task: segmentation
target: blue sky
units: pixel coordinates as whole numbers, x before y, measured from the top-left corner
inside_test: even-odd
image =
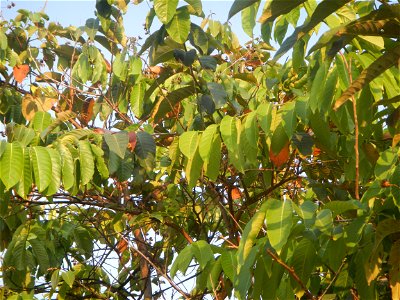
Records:
[[[15,7],[8,9],[7,6],[13,1],[7,0],[0,0],[1,5],[2,15],[6,20],[15,17],[18,9],[27,9],[33,11],[41,11],[45,6],[45,11],[49,16],[51,21],[55,21],[60,22],[63,26],[73,25],[77,27],[85,25],[85,21],[89,18],[94,17],[95,5],[95,1],[76,1],[78,0],[63,1],[51,0],[47,1],[38,0],[24,1],[14,0]],[[125,28],[127,35],[135,37],[140,36],[144,38],[145,36],[142,23],[143,24],[146,16],[152,4],[144,1],[138,5],[129,4],[127,13],[124,18],[125,22]],[[212,13],[213,19],[223,22],[227,20],[228,13],[233,1],[208,0],[203,2],[203,10],[206,16]],[[242,44],[250,39],[243,31],[241,27],[241,19],[239,13],[230,22],[234,31],[238,36]],[[155,21],[151,29],[152,32],[158,29],[159,25]],[[201,18],[193,17],[192,21],[197,23],[201,22]],[[255,27],[255,33],[260,32],[259,28]]]

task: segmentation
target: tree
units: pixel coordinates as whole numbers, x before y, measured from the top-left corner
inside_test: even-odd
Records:
[[[124,34],[123,17],[129,1],[96,0],[96,18],[88,19],[84,27],[64,27],[50,21],[46,14],[20,10],[16,19],[0,22],[0,116],[4,129],[0,143],[0,247],[3,252],[1,297],[8,299],[33,299],[39,296],[61,299],[149,299],[167,295],[189,299],[224,299],[229,296],[240,299],[329,299],[400,299],[400,148],[399,34],[400,30],[399,5],[383,1],[291,1],[271,0],[260,9],[260,1],[234,1],[228,19],[241,12],[243,29],[252,39],[242,46],[228,23],[222,23],[204,15],[201,0],[189,0],[178,5],[178,0],[153,0],[144,27],[150,32],[143,45]],[[315,42],[311,37],[323,23],[330,28]],[[162,23],[161,27],[150,34],[154,17]],[[188,290],[184,282],[191,277],[196,287]],[[272,39],[280,45],[273,57]],[[192,15],[203,19],[200,25],[192,22]],[[262,31],[253,36],[257,19]],[[286,61],[278,60],[291,49],[292,53]]]

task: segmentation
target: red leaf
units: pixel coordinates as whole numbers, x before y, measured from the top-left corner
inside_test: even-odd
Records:
[[[137,139],[136,138],[136,133],[134,132],[129,132],[128,135],[129,139],[128,148],[131,152],[133,152],[135,148]]]
[[[278,168],[288,161],[289,157],[289,142],[287,142],[285,146],[282,148],[278,154],[275,154],[270,148],[270,152],[269,155],[272,162],[274,166]]]
[[[25,79],[28,74],[30,69],[28,65],[22,65],[18,66],[15,66],[13,69],[13,74],[16,81],[20,83]]]

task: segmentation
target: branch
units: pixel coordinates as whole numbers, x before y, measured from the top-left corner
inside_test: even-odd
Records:
[[[144,299],[147,300],[151,300],[152,298],[152,293],[151,280],[150,276],[151,274],[149,266],[143,256],[140,260],[140,269],[141,277],[144,282],[143,289]],[[138,241],[137,246],[139,250],[148,256],[147,250],[143,234],[140,228],[135,230],[134,229],[134,233],[135,239]]]
[[[190,296],[181,289],[180,289],[178,285],[174,283],[172,279],[165,273],[163,273],[161,269],[154,263],[143,253],[138,249],[137,249],[131,245],[128,245],[132,252],[133,251],[137,253],[144,259],[156,270],[158,274],[166,279],[173,288],[181,294],[184,298],[185,299],[190,299]]]
[[[292,277],[301,287],[305,292],[306,295],[308,299],[315,300],[317,300],[317,298],[309,291],[305,285],[301,280],[297,274],[295,273],[294,269],[286,264],[274,253],[269,249],[267,249],[267,253],[280,265],[289,272],[289,273]]]
[[[292,177],[284,178],[276,184],[270,187],[264,191],[256,195],[249,199],[249,201],[245,202],[237,213],[235,217],[236,220],[240,220],[240,218],[243,213],[248,207],[257,202],[264,197],[269,195],[271,193],[277,188],[281,186],[290,181],[294,180],[298,178],[298,176],[290,176]]]

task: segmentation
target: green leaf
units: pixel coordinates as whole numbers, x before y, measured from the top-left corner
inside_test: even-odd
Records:
[[[168,24],[166,24],[166,29],[170,37],[175,41],[182,44],[185,43],[188,37],[190,30],[191,21],[190,20],[190,15],[188,11],[187,7],[180,7],[176,12],[176,13]]]
[[[54,149],[48,148],[50,149],[47,149],[50,155],[51,161],[52,170],[51,177],[51,181],[45,192],[45,194],[50,195],[56,194],[59,189],[61,182],[61,158],[58,152]]]
[[[276,53],[274,57],[274,61],[276,61],[285,53],[289,50],[293,48],[294,44],[301,38],[327,17],[343,6],[352,0],[345,0],[329,1],[325,0],[320,3],[319,4],[313,13],[310,19],[306,23],[301,26],[296,28],[292,35],[286,39]],[[287,2],[278,1],[276,0],[273,2],[280,2],[281,5],[291,7],[291,5],[287,6]],[[305,2],[300,0],[299,2]],[[261,22],[261,16],[260,21]]]
[[[219,175],[220,168],[221,154],[221,139],[219,135],[220,134],[216,134],[213,139],[210,149],[209,155],[210,159],[206,162],[205,163],[205,175],[209,177],[210,180],[216,180]],[[199,149],[201,149],[200,146]]]
[[[328,209],[332,212],[332,216],[335,217],[338,215],[340,215],[345,212],[350,210],[354,210],[361,209],[362,207],[359,201],[355,200],[349,200],[347,201],[332,201],[325,204],[324,209]]]
[[[185,275],[187,269],[193,257],[193,249],[192,245],[188,245],[180,252],[174,261],[171,268],[170,273],[172,278],[174,278],[178,270],[179,271],[184,275]]]
[[[383,180],[388,178],[390,176],[390,172],[394,169],[395,165],[395,163],[398,159],[397,151],[394,149],[389,148],[381,153],[376,163],[375,170],[375,176],[379,179]]]
[[[375,252],[377,248],[383,240],[386,237],[391,234],[395,233],[400,232],[400,220],[390,219],[386,219],[378,223],[378,225],[376,229],[375,238],[375,243],[374,250]]]
[[[335,103],[334,108],[336,110],[359,91],[374,79],[392,66],[396,64],[400,57],[400,46],[397,46],[387,51],[370,65],[370,66],[363,70],[357,79],[352,82],[345,92],[337,99]]]
[[[192,86],[188,86],[180,88],[169,93],[165,98],[161,96],[161,98],[154,107],[151,115],[154,119],[154,122],[158,122],[160,119],[165,117],[167,113],[173,111],[175,105],[178,103],[194,94],[195,94],[195,89],[194,89],[192,84]]]
[[[150,153],[150,155],[155,155],[156,151],[156,145],[154,140],[152,136],[148,133],[143,131],[140,131],[136,133],[136,138],[137,140],[135,149],[135,153],[138,157],[142,159],[146,159]]]
[[[69,287],[72,288],[73,284],[75,280],[75,276],[74,271],[70,270],[71,271],[63,272],[61,275],[62,278]]]
[[[215,104],[211,96],[206,94],[205,94],[200,97],[198,97],[198,108],[201,113],[205,112],[206,113],[210,115],[212,115],[215,111]]]
[[[143,115],[144,96],[146,89],[146,84],[143,82],[139,82],[133,86],[131,91],[130,98],[131,109],[137,118],[139,118]]]
[[[179,1],[177,0],[154,0],[154,9],[157,16],[160,21],[164,24],[166,24],[170,22],[175,15],[177,7]]]
[[[125,132],[121,131],[121,132],[110,134],[104,134],[104,139],[109,148],[111,152],[113,152],[123,159],[125,157],[125,153],[129,142],[129,138],[127,132]]]
[[[260,2],[258,1],[252,5],[244,9],[241,14],[242,20],[242,27],[245,33],[251,38],[253,37],[253,30],[256,24],[256,18]],[[250,2],[252,1],[247,1]]]
[[[54,120],[53,120],[51,124],[41,132],[40,137],[43,141],[47,135],[51,132],[58,126],[62,124],[64,122],[68,121],[68,120],[76,118],[76,113],[70,110],[66,110],[59,113],[57,113],[57,118]]]
[[[279,16],[285,15],[293,9],[305,2],[307,0],[296,0],[286,1],[276,0],[272,0],[267,2],[266,3],[261,16],[258,21],[258,22],[262,23],[271,22],[273,21]]]
[[[237,266],[237,258],[236,254],[232,251],[224,251],[220,257],[220,261],[222,266],[223,271],[228,278],[233,282],[235,277]]]
[[[122,52],[117,54],[113,62],[112,69],[114,75],[122,80],[125,80],[127,73],[128,69],[128,65],[126,61],[125,62],[126,51],[122,51]]]
[[[182,153],[189,159],[193,158],[198,148],[200,137],[197,131],[191,131],[187,132],[184,132],[179,138],[179,148]]]
[[[189,4],[193,8],[196,13],[196,15],[200,17],[204,17],[204,14],[202,8],[202,1],[200,0],[185,0],[185,2]]]
[[[280,124],[273,133],[271,140],[271,150],[272,150],[274,154],[279,154],[281,150],[286,146],[289,141],[289,137],[287,135],[285,130],[283,126],[283,124]]]
[[[237,256],[237,267],[236,274],[239,274],[241,269],[249,255],[252,248],[255,243],[258,234],[264,224],[267,209],[271,206],[271,200],[266,201],[268,202],[263,203],[259,210],[255,214],[246,225],[243,232],[242,237],[239,244]],[[223,269],[225,264],[222,261]]]
[[[8,46],[8,42],[7,37],[1,29],[0,31],[0,49],[2,50],[6,50]]]
[[[302,238],[300,242],[295,246],[291,264],[295,272],[301,280],[304,283],[308,282],[311,274],[315,267],[317,256],[316,250],[315,250],[313,242],[306,238]]]
[[[52,167],[51,158],[48,149],[40,146],[36,146],[31,148],[32,165],[33,167],[35,183],[40,193],[47,188],[51,182],[52,176]]]
[[[273,108],[273,104],[269,102],[264,102],[258,106],[256,111],[257,115],[257,118],[260,125],[266,135],[269,135],[271,131],[272,114]]]
[[[209,40],[207,35],[201,27],[193,23],[191,23],[189,38],[191,44],[198,49],[201,54],[207,54],[209,45],[208,40]]]
[[[292,223],[292,217],[293,215],[291,201],[287,200],[282,201],[274,199],[269,199],[266,203],[270,203],[266,212],[267,233],[271,246],[277,251],[278,255],[286,243],[291,231]]]
[[[82,83],[86,83],[88,80],[90,75],[91,69],[88,56],[87,55],[82,53],[79,57],[77,63],[76,61],[77,67],[77,73]]]
[[[213,264],[210,272],[207,277],[207,287],[209,290],[213,290],[214,289],[218,286],[221,272],[222,272],[222,268],[221,264],[220,259],[217,259]]]
[[[85,29],[86,32],[91,40],[94,41],[95,36],[98,30],[99,30],[100,24],[99,19],[98,19],[91,18],[86,20]]]
[[[306,201],[300,206],[299,215],[304,221],[304,224],[306,228],[311,228],[315,221],[315,212],[317,211],[318,207],[314,202],[310,201]]]
[[[48,269],[50,266],[50,262],[49,257],[43,242],[37,239],[30,239],[29,242],[31,244],[34,255],[39,264],[40,268],[40,272],[45,273],[46,273]]]
[[[4,150],[3,154],[0,158],[0,178],[3,182],[7,190],[9,189],[19,182],[23,171],[24,165],[23,167],[24,160],[23,149],[18,141],[11,143],[7,143]]]
[[[327,63],[322,63],[319,68],[314,78],[311,89],[310,94],[309,102],[309,106],[312,112],[315,113],[317,109],[321,106],[320,99],[321,101],[321,95],[325,89],[321,88],[324,84],[326,80],[327,71],[327,67],[328,67]]]
[[[35,131],[40,132],[41,132],[47,128],[52,123],[52,119],[50,114],[47,112],[42,111],[38,111],[35,115],[32,122],[33,128]]]
[[[24,160],[23,164],[24,168],[23,171],[23,175],[18,182],[17,191],[20,196],[24,198],[28,195],[32,188],[32,167],[31,162],[30,149],[29,148],[25,148],[23,149],[24,155]]]
[[[222,120],[220,124],[220,129],[222,137],[223,140],[226,146],[229,151],[234,153],[236,151],[237,147],[237,136],[238,136],[236,124],[236,120],[235,118],[228,115],[222,119]]]
[[[315,228],[316,227],[321,231],[329,235],[331,234],[333,225],[333,221],[332,212],[328,209],[324,209],[317,213],[315,224]]]
[[[254,149],[258,149],[258,142],[259,134],[257,122],[257,113],[254,111],[248,114],[245,120],[245,129],[246,139],[248,140],[250,147]]]
[[[199,145],[199,153],[203,161],[206,162],[210,161],[211,156],[210,156],[212,144],[218,133],[218,125],[214,124],[212,124],[205,129],[201,136],[201,139]]]
[[[51,286],[54,291],[57,287],[59,282],[59,276],[60,278],[59,274],[60,276],[59,270],[54,270],[56,271],[53,271],[51,278]]]
[[[109,176],[109,172],[104,160],[104,154],[103,150],[99,147],[93,144],[90,144],[92,152],[93,156],[94,155],[96,162],[96,167],[103,179],[107,179]]]
[[[91,257],[93,251],[93,247],[94,245],[92,239],[88,230],[81,226],[79,226],[74,229],[74,241],[76,242],[77,246],[85,255],[87,259]]]
[[[84,185],[88,184],[92,178],[94,174],[94,159],[91,148],[90,142],[89,142],[85,140],[80,140],[79,143],[79,154],[80,170],[80,174],[81,184]]]
[[[210,246],[207,242],[203,240],[200,240],[193,243],[192,244],[192,251],[194,255],[194,256],[199,263],[201,269],[204,269],[208,262],[212,260],[214,260],[214,256]]]
[[[13,132],[13,141],[19,141],[22,145],[24,147],[28,146],[35,136],[35,134],[34,130],[30,128],[26,128],[25,126],[15,126]]]
[[[57,149],[59,153],[62,160],[61,164],[62,174],[62,181],[63,187],[65,190],[69,190],[74,184],[75,173],[74,162],[71,153],[66,146],[60,143],[57,145]]]
[[[187,178],[189,188],[193,188],[196,184],[197,180],[199,177],[201,173],[203,162],[200,156],[198,148],[196,148],[196,152],[194,154],[192,158],[188,159],[187,164],[185,170],[185,174]]]
[[[260,2],[260,0],[235,0],[230,9],[228,16],[228,20],[230,19],[239,12],[252,5],[255,3]]]
[[[214,57],[210,56],[200,56],[199,59],[200,65],[201,63],[202,68],[207,69],[209,69],[215,71],[217,66],[217,61]]]
[[[288,137],[292,136],[297,124],[297,122],[295,106],[296,103],[292,101],[293,102],[288,102],[284,104],[281,108],[282,115],[282,119],[283,123],[282,124],[285,131]]]
[[[219,109],[222,107],[226,104],[228,95],[227,94],[224,88],[221,84],[214,82],[208,82],[207,84],[207,88],[208,88],[214,101],[216,110],[217,109]]]

